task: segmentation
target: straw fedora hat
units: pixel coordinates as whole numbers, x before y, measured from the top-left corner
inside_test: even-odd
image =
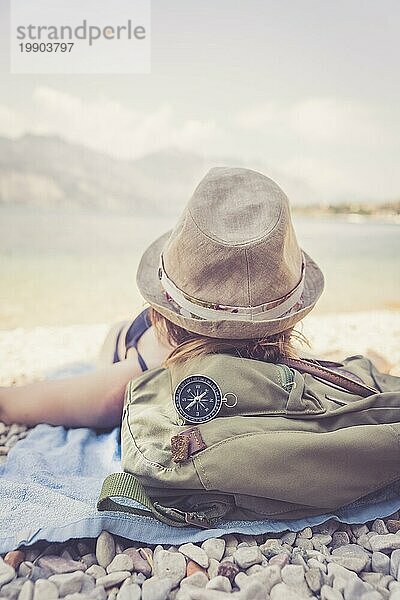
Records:
[[[215,167],[211,169],[200,182],[174,228],[155,240],[143,254],[137,272],[137,285],[144,299],[160,313],[174,323],[192,332],[216,338],[253,339],[276,334],[292,327],[312,310],[323,290],[324,284],[323,274],[315,262],[299,247],[292,224],[288,200],[281,188],[271,179],[255,171],[242,168]]]

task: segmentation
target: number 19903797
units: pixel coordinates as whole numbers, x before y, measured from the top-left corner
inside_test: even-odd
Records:
[[[75,42],[23,42],[19,44],[20,52],[48,52],[53,53],[60,52],[64,53],[67,52],[71,52]]]

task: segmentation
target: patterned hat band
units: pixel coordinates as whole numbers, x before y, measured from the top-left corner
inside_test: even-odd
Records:
[[[305,272],[305,257],[302,253],[302,267],[300,280],[296,287],[283,297],[274,301],[255,306],[251,306],[241,307],[210,303],[192,297],[178,288],[166,273],[163,258],[163,254],[161,252],[158,272],[158,276],[165,296],[168,301],[172,303],[182,316],[200,319],[211,320],[218,320],[259,321],[271,320],[287,316],[299,309],[302,305],[302,295],[304,290]]]

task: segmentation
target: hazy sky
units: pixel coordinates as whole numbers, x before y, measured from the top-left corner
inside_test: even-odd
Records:
[[[251,0],[239,2],[232,0],[152,0],[152,73],[147,75],[8,75],[7,25],[8,13],[6,0],[1,0],[1,61],[0,134],[14,137],[26,132],[53,133],[122,158],[137,158],[152,152],[173,147],[207,156],[226,157],[233,164],[236,158],[251,166],[263,165],[265,173],[299,182],[299,188],[309,190],[311,200],[400,198],[400,2],[396,0],[279,0]],[[117,10],[119,0],[112,0]]]

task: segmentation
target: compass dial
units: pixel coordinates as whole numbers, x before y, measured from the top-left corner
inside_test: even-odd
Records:
[[[214,418],[218,413],[222,404],[222,396],[221,391],[215,381],[203,375],[192,375],[182,380],[175,389],[174,396],[175,407],[178,413],[187,421],[193,423],[201,423],[206,422]]]

